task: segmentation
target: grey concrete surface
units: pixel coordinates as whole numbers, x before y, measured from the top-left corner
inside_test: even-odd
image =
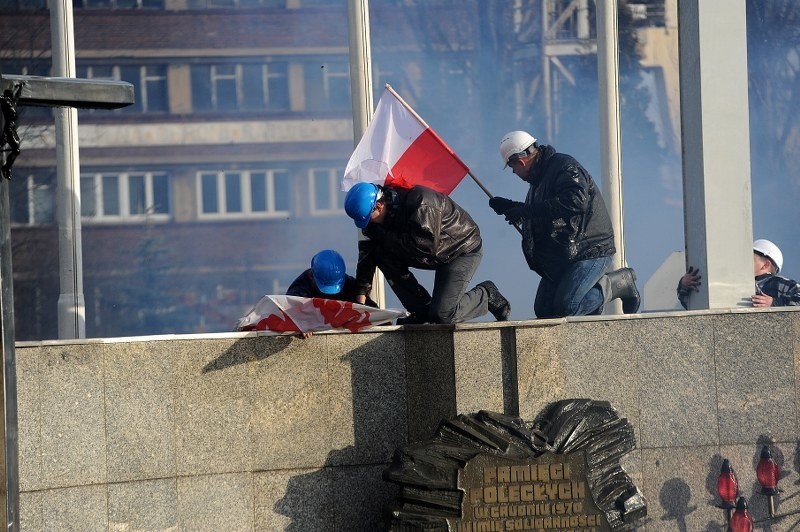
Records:
[[[741,489],[757,519],[767,514],[766,500],[755,483],[755,466],[762,445],[770,444],[782,468],[778,512],[800,510],[800,446],[798,442],[798,370],[800,366],[800,313],[792,309],[697,312],[444,326],[387,327],[366,332],[317,334],[308,339],[251,333],[52,342],[25,342],[17,345],[21,530],[201,531],[206,530],[380,531],[382,511],[397,496],[397,488],[380,478],[396,448],[431,437],[441,420],[487,408],[531,419],[553,400],[582,397],[608,401],[634,425],[638,447],[622,463],[647,498],[649,515],[637,531],[722,531],[725,514],[715,506],[717,477],[723,458],[729,459],[739,475]],[[757,529],[775,532],[797,529],[800,517],[788,517]]]

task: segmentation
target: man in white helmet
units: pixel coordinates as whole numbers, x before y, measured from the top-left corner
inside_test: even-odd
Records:
[[[635,284],[635,273],[630,267],[608,272],[615,249],[612,225],[601,195],[589,172],[573,157],[558,152],[551,146],[538,144],[534,137],[523,131],[512,131],[504,136],[499,144],[502,160],[521,179],[530,185],[525,203],[498,197],[490,198],[489,206],[510,223],[521,227],[523,253],[530,268],[542,277],[535,297],[534,310],[537,317],[548,318],[601,313],[605,304],[614,299],[621,298],[624,313],[634,313],[639,309],[640,296]]]
[[[791,279],[778,275],[783,266],[783,254],[776,244],[766,239],[759,239],[753,242],[754,259],[755,292],[751,299],[753,307],[791,306],[800,305],[800,284]],[[698,292],[702,276],[697,268],[689,267],[686,274],[680,279],[677,289],[678,298],[683,308],[688,308],[688,299],[692,292]]]

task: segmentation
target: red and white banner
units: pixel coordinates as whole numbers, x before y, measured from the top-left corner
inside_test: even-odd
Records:
[[[235,327],[236,331],[254,331],[268,330],[278,332],[315,332],[334,329],[341,329],[355,332],[375,325],[386,324],[398,318],[407,316],[408,312],[402,310],[380,309],[354,303],[329,299],[279,295],[265,295],[245,316],[239,319]]]
[[[347,191],[358,182],[371,182],[380,185],[391,185],[404,188],[421,185],[449,195],[470,170],[439,136],[399,99],[396,93],[387,87],[381,96],[369,126],[354,151],[346,167],[343,182],[343,190]]]

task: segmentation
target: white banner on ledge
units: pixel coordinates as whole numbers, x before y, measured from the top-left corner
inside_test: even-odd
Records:
[[[235,327],[235,331],[255,331],[268,330],[278,332],[287,332],[304,333],[338,329],[354,332],[376,325],[386,324],[398,318],[407,316],[408,312],[403,310],[381,309],[350,302],[329,299],[279,295],[265,295],[245,316],[239,319]]]

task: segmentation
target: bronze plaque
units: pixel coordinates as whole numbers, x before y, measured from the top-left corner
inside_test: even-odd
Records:
[[[536,458],[520,461],[482,453],[469,460],[459,475],[458,486],[463,492],[461,519],[447,520],[451,531],[464,532],[537,531],[603,532],[610,531],[610,526],[605,515],[596,505],[590,491],[587,476],[588,468],[584,451],[567,454],[545,453]]]

